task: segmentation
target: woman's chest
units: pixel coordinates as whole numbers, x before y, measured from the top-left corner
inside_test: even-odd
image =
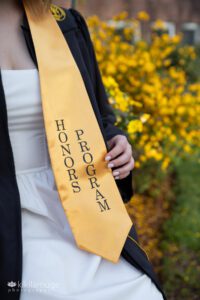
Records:
[[[34,67],[34,63],[31,58],[25,42],[23,31],[20,27],[19,25],[19,21],[15,22],[11,20],[10,25],[8,21],[2,27],[0,23],[0,40],[3,41],[0,45],[0,65],[2,69],[30,69]]]

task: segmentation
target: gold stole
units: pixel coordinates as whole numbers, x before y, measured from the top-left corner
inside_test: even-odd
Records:
[[[80,72],[67,43],[59,27],[50,10],[40,20],[35,20],[28,7],[24,5],[35,49],[38,65],[44,122],[52,168],[55,178],[56,184],[60,199],[78,247],[116,263],[119,258],[132,224],[131,219],[126,209],[111,171],[104,159],[107,152],[105,143],[88,95]]]

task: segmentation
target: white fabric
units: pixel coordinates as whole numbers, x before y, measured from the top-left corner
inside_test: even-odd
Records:
[[[122,257],[116,265],[98,256],[82,250],[77,247],[58,195],[50,162],[46,140],[40,94],[38,69],[29,69],[27,70],[2,70],[2,76],[7,108],[9,133],[13,151],[18,186],[20,194],[22,214],[23,262],[22,292],[20,300],[122,300],[163,300],[162,296],[149,277],[137,270]]]

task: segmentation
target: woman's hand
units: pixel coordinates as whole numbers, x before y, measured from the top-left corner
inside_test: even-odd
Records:
[[[132,147],[130,143],[128,141],[126,136],[118,134],[112,138],[108,141],[108,145],[110,149],[105,158],[106,161],[109,161],[108,166],[110,168],[116,168],[113,172],[113,176],[117,179],[122,179],[128,176],[130,172],[134,167],[134,159],[132,155]]]

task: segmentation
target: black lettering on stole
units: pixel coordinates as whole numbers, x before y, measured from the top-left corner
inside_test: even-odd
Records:
[[[84,130],[82,129],[78,129],[76,130],[75,131],[76,135],[78,144],[79,144],[82,155],[83,162],[87,165],[86,166],[85,170],[88,177],[89,185],[91,189],[95,189],[95,198],[98,205],[100,209],[100,213],[111,209],[108,204],[107,200],[99,190],[100,186],[100,185],[96,176],[96,170],[94,164],[94,159],[92,154],[90,151],[90,146],[89,148],[88,143],[84,138]]]
[[[72,156],[70,145],[68,140],[68,136],[64,125],[64,119],[59,119],[61,120],[55,120],[56,124],[57,131],[59,132],[58,135],[58,139],[60,143],[61,151],[63,158],[63,163],[66,168],[68,176],[69,181],[71,182],[71,186],[74,193],[79,193],[81,190],[81,188],[78,181],[78,176],[76,175],[76,171],[74,167],[74,160]]]

